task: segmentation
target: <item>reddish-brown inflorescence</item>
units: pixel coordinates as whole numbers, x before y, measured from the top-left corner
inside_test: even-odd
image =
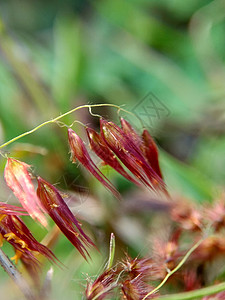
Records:
[[[14,215],[0,214],[0,233],[1,243],[2,245],[3,239],[7,240],[14,248],[16,252],[16,254],[13,258],[17,264],[19,258],[23,258],[30,262],[30,264],[37,265],[38,261],[35,256],[35,254],[41,254],[54,262],[56,258],[53,253],[48,248],[37,241],[33,236],[30,231],[24,223],[18,216]]]
[[[204,240],[201,244],[193,253],[190,259],[193,261],[197,261],[199,263],[204,263],[209,262],[218,257],[225,254],[225,239],[223,235],[212,235],[214,236],[210,236]]]
[[[149,132],[145,129],[142,134],[142,137],[139,137],[139,136],[131,125],[125,119],[121,118],[121,122],[122,128],[125,133],[140,149],[142,153],[147,160],[150,165],[161,179],[162,179],[162,174],[159,166],[158,155],[158,150],[156,145],[154,141]]]
[[[102,173],[93,161],[90,156],[82,140],[81,139],[73,130],[69,128],[68,131],[68,136],[69,144],[71,152],[72,160],[74,162],[77,160],[87,169],[94,175],[97,180],[98,180],[108,189],[118,198],[120,198],[120,195],[116,189],[112,184]]]
[[[205,214],[206,220],[207,220],[212,223],[212,226],[215,230],[217,233],[221,229],[225,227],[225,203],[224,198],[223,198],[218,201],[214,202],[216,203],[212,207],[205,209]]]
[[[166,275],[168,272],[168,270],[171,270],[178,264],[179,258],[184,254],[180,251],[179,246],[179,239],[181,234],[181,230],[179,229],[172,232],[172,233],[167,240],[161,237],[157,236],[154,238],[153,243],[153,260],[155,263],[154,268],[155,266],[155,270],[152,275],[153,276],[157,279],[163,279]]]
[[[124,274],[121,277],[121,286],[123,294],[123,298],[128,300],[135,299],[143,299],[153,288],[149,285],[149,281],[153,278],[156,271],[154,261],[150,258],[142,258],[138,259],[138,258],[133,259],[128,256],[124,259],[117,270]],[[155,297],[155,294],[145,298],[147,299],[151,299]]]
[[[47,222],[45,217],[40,207],[40,204],[33,185],[31,179],[28,169],[30,166],[23,162],[10,158],[8,158],[5,168],[4,174],[5,180],[7,184],[19,200],[22,205],[32,218],[38,220],[43,226],[47,227]]]
[[[142,278],[143,279],[148,280],[152,277],[156,270],[155,269],[155,264],[152,258],[139,258],[141,259],[135,258],[133,259],[128,256],[127,256],[125,260],[122,261],[122,269],[129,274],[130,279],[131,278],[135,278],[141,274]]]
[[[176,201],[172,207],[170,212],[172,220],[173,220],[178,223],[181,228],[185,230],[196,231],[201,231],[203,223],[203,220],[202,215],[199,210],[189,203],[183,199],[179,199],[179,201]]]
[[[115,272],[111,269],[105,271],[93,282],[89,282],[86,289],[85,293],[86,295],[86,299],[89,300],[95,299],[102,300],[109,296],[114,288],[118,285],[117,281],[116,280],[116,272]]]
[[[154,141],[149,132],[145,129],[142,134],[142,138],[143,142],[142,150],[145,156],[149,163],[160,178],[163,178],[162,175],[159,164],[158,155],[158,150],[156,145]]]
[[[101,135],[99,134],[94,130],[90,128],[86,128],[87,133],[89,140],[91,149],[94,151],[97,156],[101,158],[105,165],[106,164],[107,164],[113,168],[119,173],[123,176],[130,181],[135,183],[135,184],[139,185],[139,183],[132,177],[126,172],[112,151],[106,144]]]
[[[158,160],[158,153],[156,145],[147,130],[145,129],[141,138],[126,119],[121,118],[121,128],[112,122],[108,122],[104,119],[100,119],[100,134],[90,128],[85,128],[89,139],[91,149],[101,158],[104,164],[108,164],[110,166],[127,179],[139,186],[141,183],[150,188],[156,190],[160,190],[164,192],[168,195],[162,176]],[[120,195],[110,181],[104,176],[91,159],[81,139],[72,129],[68,129],[69,144],[70,146],[73,163],[77,160],[83,165],[107,188],[117,197]],[[120,160],[136,178],[127,173],[119,161]]]
[[[147,258],[139,259],[138,258],[132,259],[127,256],[125,260],[114,268],[107,269],[93,282],[89,282],[86,289],[86,300],[97,299],[108,299],[115,288],[119,289],[123,295],[123,299],[133,300],[135,299],[139,300],[146,296],[153,289],[148,283],[148,282],[152,275],[153,267],[152,260]],[[155,297],[155,294],[145,298],[147,299],[151,299]]]
[[[80,224],[72,213],[67,205],[61,196],[58,190],[52,185],[40,177],[37,177],[38,183],[37,194],[40,200],[43,207],[48,214],[68,239],[77,249],[82,255],[86,260],[86,255],[88,255],[88,251],[86,250],[85,245],[94,245],[90,238],[86,235],[82,229]]]
[[[165,189],[165,185],[162,179],[155,171],[149,163],[145,155],[142,151],[142,143],[140,138],[133,129],[130,124],[126,121],[122,120],[123,127],[122,129],[118,126],[112,122],[108,122],[105,120],[101,119],[100,124],[101,134],[104,140],[107,145],[115,154],[121,161],[142,183],[151,188],[158,189],[159,187]]]
[[[123,299],[130,300],[138,300],[142,299],[154,289],[149,285],[143,281],[141,274],[136,277],[132,279],[128,279],[123,282],[122,281],[122,285]],[[150,295],[146,298],[144,299],[151,299],[155,297],[157,295],[151,294],[153,295]]]

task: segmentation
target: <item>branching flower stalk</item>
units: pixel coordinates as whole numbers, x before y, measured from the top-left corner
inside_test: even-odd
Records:
[[[150,257],[133,259],[129,257],[113,266],[115,251],[115,236],[111,233],[109,256],[104,272],[98,276],[94,282],[89,282],[85,291],[87,300],[102,300],[109,296],[115,289],[119,289],[124,299],[140,299],[145,300],[157,297],[160,289],[173,274],[172,280],[176,277],[175,273],[182,274],[179,269],[191,258],[195,262],[203,263],[215,257],[219,253],[225,254],[225,239],[219,235],[220,228],[224,227],[225,205],[222,201],[205,214],[207,220],[203,222],[203,216],[193,207],[186,207],[182,202],[170,209],[170,216],[173,221],[177,222],[178,228],[167,243],[162,243],[159,253],[160,259],[156,260]],[[34,267],[38,262],[36,257],[37,253],[41,254],[54,262],[58,262],[52,251],[37,241],[23,222],[19,215],[27,214],[47,228],[46,213],[86,260],[89,255],[86,247],[95,245],[82,229],[81,224],[72,213],[58,190],[54,186],[39,176],[35,177],[38,183],[37,193],[32,182],[33,177],[29,172],[29,165],[12,158],[8,158],[4,174],[6,183],[24,207],[22,208],[0,202],[0,242],[7,241],[13,246],[16,252],[15,260],[21,259],[23,263]],[[83,124],[85,128],[91,150],[101,159],[103,164],[108,165],[129,181],[140,187],[144,187],[149,190],[170,198],[159,164],[158,153],[158,148],[150,134],[145,128],[140,136],[125,119],[121,118],[121,127],[112,122],[106,121],[102,117],[91,112],[91,108],[108,106],[121,110],[138,118],[137,116],[119,106],[111,104],[96,104],[79,106],[53,119],[46,121],[32,129],[0,145],[0,149],[4,148],[17,140],[34,132],[46,125],[53,123],[59,124],[60,119],[82,108],[88,108],[91,115],[100,117],[100,129],[99,133]],[[120,194],[108,178],[104,175],[91,158],[83,140],[69,126],[65,125],[68,129],[68,139],[72,162],[78,161],[116,197],[120,199]],[[217,235],[201,239],[185,253],[180,251],[178,242],[181,232],[196,232],[201,234],[206,222],[210,221],[214,230]],[[225,283],[207,288],[203,288],[188,292],[165,296],[161,296],[157,299],[168,300],[176,300],[195,299],[225,290]],[[34,298],[26,282],[28,289],[23,290],[23,284],[10,274],[11,262],[3,259],[5,263],[3,267],[29,300]],[[186,284],[184,272],[182,279],[185,288],[190,287],[195,290],[197,285],[192,283],[198,274],[191,270],[192,284]],[[154,278],[161,281],[157,287],[152,287],[149,283]],[[5,254],[0,250],[0,264]],[[185,272],[191,271],[186,268]],[[170,270],[166,275],[166,270]]]
[[[32,129],[15,137],[8,141],[0,145],[0,149],[1,149],[18,140],[21,138],[22,138],[33,133],[38,130],[44,126],[49,124],[56,123],[57,121],[70,114],[84,108],[88,108],[88,109],[96,107],[113,107],[118,109],[118,113],[121,110],[138,118],[136,115],[128,111],[117,105],[111,104],[94,104],[92,105],[85,105],[79,106],[69,111],[50,120],[44,122]]]

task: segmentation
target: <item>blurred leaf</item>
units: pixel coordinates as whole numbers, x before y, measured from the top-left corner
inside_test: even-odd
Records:
[[[77,89],[79,86],[79,78],[81,55],[81,48],[82,44],[81,35],[81,26],[79,20],[72,15],[62,15],[57,17],[54,29],[54,49],[55,53],[54,60],[52,86],[53,94],[55,99],[58,104],[59,109],[64,111],[70,108],[70,104],[74,99],[76,95]]]
[[[173,194],[179,192],[179,194],[185,197],[189,197],[195,201],[200,202],[208,201],[208,202],[212,201],[214,194],[215,196],[216,187],[213,183],[207,176],[191,166],[186,165],[182,163],[170,156],[165,152],[160,151],[160,159],[165,180],[169,190]]]
[[[225,144],[225,136],[218,138],[214,137],[208,138],[201,138],[196,146],[196,150],[193,154],[191,161],[192,165],[201,172],[207,176],[213,181],[215,185],[219,185],[223,186],[225,181],[225,158],[224,154]]]

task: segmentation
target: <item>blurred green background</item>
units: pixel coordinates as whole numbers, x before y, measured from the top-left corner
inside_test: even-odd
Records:
[[[225,99],[225,1],[191,0],[187,1],[175,0],[168,1],[164,0],[63,1],[1,0],[0,8],[0,144],[25,131],[29,130],[42,122],[83,104],[109,103],[120,105],[138,115],[143,124],[123,113],[138,131],[145,126],[155,138],[160,148],[160,161],[163,173],[170,192],[175,195],[182,195],[197,202],[209,201],[218,196],[224,185],[225,173]],[[2,150],[33,165],[34,171],[59,187],[76,195],[68,197],[75,213],[88,222],[84,227],[92,233],[102,254],[91,251],[92,264],[85,263],[65,238],[61,238],[56,247],[56,253],[61,261],[68,267],[67,273],[56,268],[54,287],[62,283],[61,289],[53,288],[56,299],[60,299],[66,289],[69,299],[81,299],[87,271],[91,275],[98,274],[106,261],[110,231],[117,231],[121,251],[131,251],[135,256],[143,250],[146,244],[145,235],[143,231],[144,221],[141,225],[137,216],[130,215],[125,209],[115,222],[111,222],[111,214],[117,215],[120,204],[89,175],[69,161],[66,129],[55,125],[50,125]],[[136,189],[114,172],[104,167],[103,170],[126,198],[135,198]],[[61,120],[70,125],[75,119],[98,129],[98,118],[91,116],[87,109],[83,109]],[[92,111],[118,123],[117,111],[113,108],[97,108]],[[37,237],[42,229],[28,220]],[[81,125],[72,126],[80,135],[85,136]],[[6,201],[8,196],[7,191],[1,195],[1,201]],[[1,158],[0,167],[3,172],[5,160]],[[121,228],[128,228],[132,224],[133,228],[124,233]],[[0,186],[5,189],[3,181]],[[42,238],[47,232],[42,232]]]

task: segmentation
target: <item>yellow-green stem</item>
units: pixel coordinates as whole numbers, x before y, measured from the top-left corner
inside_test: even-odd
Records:
[[[42,127],[48,124],[53,123],[66,116],[80,109],[85,108],[98,107],[102,107],[107,106],[116,108],[132,115],[135,116],[134,114],[128,111],[127,111],[119,106],[112,104],[94,104],[92,105],[83,105],[75,108],[55,118],[44,122],[37,126],[31,130],[21,134],[8,141],[1,145],[0,144],[0,149],[14,142],[19,139],[32,133],[36,131]]]
[[[179,270],[196,248],[201,244],[204,239],[200,239],[186,254],[180,262],[173,270],[168,273],[160,284],[154,289],[145,296],[142,300],[144,300],[148,298],[151,295],[157,292],[166,282],[175,272]]]
[[[114,233],[111,233],[110,242],[109,257],[107,265],[107,269],[110,269],[112,267],[114,259],[115,253],[115,237]]]
[[[202,297],[219,293],[220,292],[225,291],[225,282],[219,284],[192,291],[174,294],[162,296],[158,297],[157,300],[193,300],[202,299]]]

